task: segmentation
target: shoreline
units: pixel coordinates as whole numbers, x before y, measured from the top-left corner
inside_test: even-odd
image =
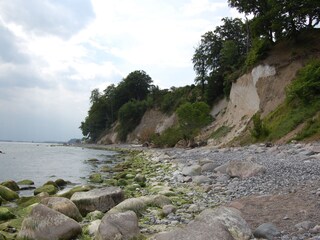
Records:
[[[189,224],[193,222],[201,212],[207,209],[214,209],[220,206],[232,207],[241,211],[252,231],[267,220],[275,225],[279,230],[280,234],[278,239],[309,239],[320,235],[312,228],[301,230],[294,226],[304,221],[314,222],[313,226],[320,223],[320,210],[316,208],[320,191],[320,175],[320,143],[310,144],[290,144],[278,146],[266,147],[262,145],[254,145],[238,148],[224,148],[206,147],[190,149],[155,149],[145,148],[138,145],[79,145],[77,146],[119,152],[118,161],[113,168],[104,168],[103,164],[92,163],[96,165],[97,187],[116,186],[122,189],[127,200],[140,199],[150,196],[162,196],[171,203],[165,207],[147,205],[137,211],[139,216],[139,226],[142,239],[150,239],[165,231],[175,231],[178,227],[188,228]],[[225,164],[247,162],[261,166],[262,170],[247,176],[231,176]],[[86,222],[81,239],[92,239],[92,232],[88,231],[93,223],[90,219]],[[306,211],[305,214],[298,213],[302,210]]]

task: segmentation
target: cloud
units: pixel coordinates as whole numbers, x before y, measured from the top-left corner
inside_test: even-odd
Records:
[[[2,25],[1,21],[0,23],[0,37],[1,35],[0,42],[0,53],[1,51],[0,58],[0,63],[3,62],[7,62],[19,64],[26,63],[29,61],[28,56],[22,52],[19,46],[20,44],[15,37],[10,31],[9,29]]]
[[[0,1],[0,12],[5,21],[23,26],[26,30],[35,34],[50,34],[59,36],[67,39],[84,27],[88,22],[94,18],[94,14],[90,0],[27,0],[29,1],[21,0],[12,0],[8,1]]]

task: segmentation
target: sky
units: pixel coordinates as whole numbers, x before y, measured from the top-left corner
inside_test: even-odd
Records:
[[[191,59],[195,48],[205,32],[212,30],[220,24],[223,17],[239,17],[237,11],[228,7],[227,0],[70,0],[0,0],[0,140],[31,141],[66,141],[72,138],[82,138],[79,126],[86,116],[90,106],[89,97],[94,88],[104,89],[111,84],[117,84],[131,72],[137,70],[144,70],[161,89],[188,85],[194,83],[195,76]]]

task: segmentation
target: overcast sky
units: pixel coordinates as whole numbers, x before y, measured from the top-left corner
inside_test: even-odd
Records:
[[[87,114],[91,90],[98,87],[102,90],[112,83],[116,84],[134,70],[144,70],[160,88],[169,88],[173,86],[182,86],[193,83],[195,77],[191,60],[194,50],[200,40],[201,35],[219,25],[222,17],[238,17],[236,10],[228,8],[227,0],[88,0],[0,0],[0,140],[25,140],[29,141],[64,140],[83,137],[78,127]]]

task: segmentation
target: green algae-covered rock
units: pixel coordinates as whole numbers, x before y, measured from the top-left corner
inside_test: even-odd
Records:
[[[85,186],[77,186],[71,189],[64,193],[60,194],[57,194],[61,197],[65,197],[70,199],[74,193],[79,192],[86,192],[90,190],[92,190],[93,187],[88,185],[83,185]]]
[[[0,185],[0,197],[7,201],[11,201],[19,198],[19,195],[15,192],[8,188],[4,186]]]
[[[55,182],[50,180],[51,181],[49,181],[44,184],[43,185],[43,186],[50,185],[55,186],[53,187],[58,188],[58,186]]]
[[[93,173],[95,174],[91,174],[89,178],[91,182],[96,183],[102,183],[103,181],[101,174],[97,173]]]
[[[68,182],[62,179],[57,179],[54,183],[60,188],[65,187],[68,183]]]
[[[15,215],[12,213],[11,213],[9,209],[5,207],[0,207],[0,221],[4,221],[15,218]]]
[[[4,186],[14,191],[19,191],[20,189],[18,185],[15,181],[11,180],[7,180],[9,181],[2,182],[0,185]]]
[[[42,185],[44,186],[35,189],[34,191],[34,195],[37,195],[44,192],[44,193],[48,193],[49,195],[53,195],[57,193],[58,192],[58,188],[53,185]]]
[[[20,181],[16,184],[21,185],[34,185],[34,182],[33,181],[28,179],[25,179]]]

